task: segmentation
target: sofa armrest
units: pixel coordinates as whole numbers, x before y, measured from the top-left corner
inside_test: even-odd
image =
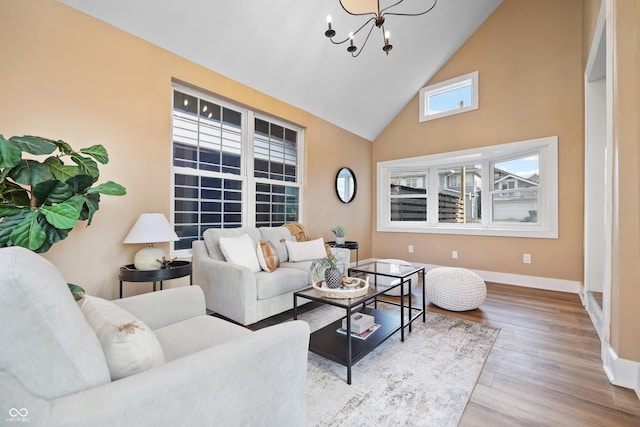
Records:
[[[145,323],[152,329],[156,329],[184,320],[194,317],[206,314],[205,301],[202,289],[198,286],[187,286],[175,288],[167,289],[161,291],[133,296],[112,301]]]
[[[306,381],[309,328],[305,322],[293,321],[263,329],[226,343],[197,352],[155,368],[88,390],[51,401],[46,401],[30,395],[9,377],[0,372],[0,400],[7,398],[7,407],[28,408],[31,425],[42,426],[115,426],[202,425],[259,425],[302,426],[306,424]]]
[[[350,266],[350,250],[345,248],[330,247],[330,249],[333,254],[338,262],[343,266],[343,274],[347,274],[348,270]]]
[[[246,267],[211,258],[208,254],[204,241],[194,241],[192,248],[193,274],[194,282],[202,287],[205,295],[206,307],[222,315],[244,324],[245,311],[250,310],[257,300],[257,293],[255,273]]]

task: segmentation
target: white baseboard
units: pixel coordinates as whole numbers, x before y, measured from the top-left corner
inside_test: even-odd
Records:
[[[640,362],[633,361],[619,358],[609,343],[602,341],[602,346],[601,357],[604,363],[603,368],[610,382],[615,385],[634,390],[640,400]]]
[[[578,281],[523,275],[508,273],[469,269],[479,275],[485,281],[518,286],[580,294],[582,287],[582,282]],[[436,265],[416,263],[414,264],[424,266],[426,271],[443,266]],[[365,260],[361,260],[360,263],[376,260],[375,258]]]

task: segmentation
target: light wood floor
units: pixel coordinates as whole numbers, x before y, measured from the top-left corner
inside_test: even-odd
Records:
[[[429,311],[454,316],[500,328],[500,332],[461,420],[460,426],[640,426],[640,401],[633,391],[611,385],[604,372],[600,358],[600,340],[578,296],[573,294],[488,283],[487,301],[479,309],[462,313],[447,312],[432,305],[428,306]]]
[[[600,358],[600,342],[593,326],[577,295],[501,284],[487,283],[487,298],[480,308],[472,311],[457,313],[443,310],[431,304],[426,307],[428,311],[480,322],[501,329],[461,420],[459,427],[572,426],[640,426],[640,401],[633,391],[611,385],[604,372]],[[250,326],[254,329],[281,322],[291,314],[284,313]],[[422,298],[414,289],[414,305]]]

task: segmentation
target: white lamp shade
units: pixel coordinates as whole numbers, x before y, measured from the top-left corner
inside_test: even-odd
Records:
[[[140,249],[134,256],[134,265],[137,270],[153,270],[162,268],[160,262],[165,255],[163,250],[160,248],[153,247],[153,243],[175,241],[180,240],[164,215],[160,213],[142,213],[123,242],[125,244],[136,244],[145,243],[151,246]]]
[[[162,242],[177,241],[179,238],[169,223],[163,213],[142,213],[122,243],[126,244],[153,243]]]

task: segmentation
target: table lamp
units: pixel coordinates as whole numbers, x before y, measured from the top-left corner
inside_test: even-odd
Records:
[[[161,264],[156,260],[161,260],[165,255],[164,250],[153,246],[154,243],[174,241],[180,240],[179,238],[169,223],[163,213],[142,213],[124,240],[123,244],[135,244],[146,243],[148,246],[138,251],[134,257],[134,265],[137,270],[150,270],[161,269]]]

